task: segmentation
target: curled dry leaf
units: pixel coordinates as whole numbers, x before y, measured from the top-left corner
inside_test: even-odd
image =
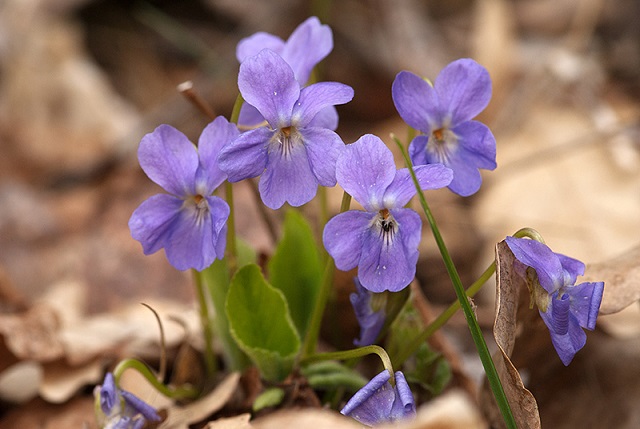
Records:
[[[494,337],[499,349],[493,357],[494,362],[518,427],[522,429],[527,428],[540,428],[541,426],[537,403],[531,392],[525,388],[519,373],[511,361],[510,357],[513,351],[517,334],[517,315],[519,306],[526,306],[526,294],[520,293],[527,290],[523,280],[513,271],[514,256],[503,240],[496,247],[496,316],[494,324]],[[482,392],[481,403],[493,427],[504,427],[504,422],[490,390],[485,383],[485,387]]]
[[[203,429],[249,429],[253,427],[249,421],[252,416],[248,413],[243,414],[228,418],[223,418],[213,421],[209,422]]]
[[[589,264],[586,268],[584,282],[602,281],[605,283],[604,293],[600,309],[600,314],[610,314],[619,312],[634,302],[640,300],[640,246],[637,246],[632,249],[622,254],[607,261],[593,264]]]
[[[185,406],[174,406],[168,409],[168,417],[162,424],[158,426],[158,429],[188,429],[191,424],[201,421],[219,410],[229,401],[236,390],[240,379],[240,373],[232,373],[225,378],[211,393],[196,401]]]
[[[40,397],[50,403],[59,404],[68,400],[81,388],[87,385],[94,385],[100,383],[103,375],[103,363],[99,358],[91,362],[81,366],[72,366],[63,360],[50,363],[43,365],[44,371],[44,377],[39,387]]]

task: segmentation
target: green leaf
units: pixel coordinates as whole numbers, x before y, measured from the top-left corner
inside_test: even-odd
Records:
[[[213,264],[207,268],[202,273],[203,279],[211,297],[214,309],[213,324],[214,332],[222,344],[224,352],[224,360],[227,367],[233,371],[239,371],[248,366],[249,362],[247,357],[239,348],[229,331],[229,324],[226,315],[225,309],[227,293],[229,287],[230,279],[228,267],[226,259],[215,260]],[[236,240],[236,244],[238,252],[238,262],[239,266],[245,265],[256,261],[256,253],[248,244],[240,240]]]
[[[270,283],[283,292],[288,302],[292,318],[300,336],[304,338],[322,280],[323,266],[320,253],[314,238],[312,229],[303,216],[297,211],[291,210],[286,213],[283,237],[279,243],[268,265]]]
[[[232,279],[227,296],[226,307],[226,312],[231,334],[239,346],[251,359],[261,372],[263,377],[268,380],[279,381],[284,379],[290,372],[301,345],[300,339],[290,316],[286,300],[282,292],[270,285],[264,278],[258,266],[254,264],[249,264],[241,268]]]
[[[255,400],[252,406],[252,411],[257,412],[264,408],[277,406],[281,403],[285,396],[285,392],[282,388],[276,387],[271,388],[267,389],[258,396]]]

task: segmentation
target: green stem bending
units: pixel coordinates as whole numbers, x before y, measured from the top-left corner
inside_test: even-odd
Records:
[[[321,327],[322,319],[328,298],[332,287],[335,268],[335,263],[332,257],[328,257],[323,276],[321,286],[317,296],[312,315],[302,348],[302,355],[303,359],[315,353],[316,347],[319,337]],[[340,212],[344,212],[350,209],[351,196],[345,192],[343,195]]]
[[[391,385],[395,387],[395,380],[393,368],[391,360],[386,352],[382,347],[375,345],[371,345],[350,350],[333,352],[312,354],[302,359],[300,364],[307,364],[319,361],[332,360],[349,360],[354,359],[371,354],[375,354],[379,356],[385,369],[389,372]]]
[[[119,386],[122,375],[128,369],[133,369],[137,371],[159,392],[165,396],[173,399],[196,398],[199,392],[195,389],[191,387],[170,388],[159,381],[148,366],[139,360],[130,358],[122,361],[117,365],[113,372],[116,386]]]
[[[197,297],[199,305],[200,315],[200,321],[203,331],[203,336],[205,347],[205,365],[208,377],[211,378],[215,373],[217,369],[216,358],[213,349],[213,333],[212,326],[213,322],[210,314],[206,288],[202,277],[202,273],[196,270],[193,270]]]
[[[498,374],[470,304],[455,266],[438,228],[434,217],[427,203],[417,178],[410,159],[403,145],[394,135],[393,139],[402,153],[404,159],[416,188],[420,203],[429,224],[454,287],[455,292],[463,310],[466,320],[493,393],[504,420],[508,428],[517,428],[515,421]]]

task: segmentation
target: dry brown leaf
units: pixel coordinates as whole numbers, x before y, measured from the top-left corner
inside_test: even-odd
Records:
[[[253,427],[259,429],[305,428],[321,428],[344,429],[358,429],[363,428],[361,424],[336,412],[323,409],[313,408],[298,410],[285,410],[274,413],[263,418],[259,418],[253,421]]]
[[[24,403],[37,396],[39,386],[43,377],[43,371],[41,363],[30,361],[23,361],[15,364],[0,373],[0,400],[12,403]]]
[[[212,392],[199,400],[185,406],[175,406],[168,409],[168,417],[162,424],[158,426],[158,429],[188,429],[189,425],[203,420],[223,407],[229,400],[237,389],[240,378],[240,373],[232,373],[225,378]]]
[[[593,264],[587,265],[585,272],[585,277],[582,281],[589,282],[604,281],[605,285],[603,298],[600,309],[600,314],[609,314],[616,313],[627,307],[634,302],[640,300],[640,246],[637,246],[632,249],[622,254],[607,261]]]
[[[33,360],[41,362],[51,361],[62,357],[64,353],[63,345],[58,337],[59,327],[59,318],[56,311],[47,306],[41,305],[19,314],[10,314],[0,315],[0,332],[3,336],[8,349],[18,358],[24,360]]]
[[[530,391],[525,388],[519,373],[510,359],[513,351],[517,334],[517,313],[521,300],[521,293],[527,287],[522,280],[513,270],[514,257],[504,241],[496,245],[496,262],[497,268],[496,279],[496,315],[493,332],[499,350],[494,356],[494,362],[518,427],[522,429],[527,428],[540,428],[541,426],[537,403]],[[496,427],[504,427],[504,421],[489,389],[485,387],[481,400],[483,406],[492,424]]]
[[[251,417],[250,413],[245,413],[234,417],[217,419],[217,420],[209,422],[203,429],[249,429],[253,427],[249,421]]]
[[[78,390],[86,385],[94,385],[100,383],[103,375],[103,364],[100,360],[96,360],[88,364],[77,367],[69,365],[63,360],[50,363],[44,365],[44,377],[40,386],[39,391],[41,398],[51,403],[57,404],[65,402],[73,396]]]

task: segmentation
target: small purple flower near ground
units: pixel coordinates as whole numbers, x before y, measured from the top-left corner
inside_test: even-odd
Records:
[[[402,372],[395,372],[395,387],[391,386],[389,372],[385,369],[375,377],[354,395],[340,412],[344,415],[351,417],[363,424],[371,426],[415,417],[416,413],[414,398]]]
[[[96,386],[94,390],[94,395],[96,402],[96,410],[98,422],[101,428],[108,429],[141,429],[147,421],[160,421],[161,419],[155,408],[148,404],[129,392],[118,388],[115,383],[112,373],[107,373],[102,386]]]
[[[313,68],[333,50],[333,42],[332,31],[328,25],[322,25],[317,17],[310,17],[297,27],[286,42],[279,37],[265,32],[258,32],[240,41],[236,49],[236,56],[240,64],[248,58],[256,55],[264,49],[269,49],[282,57],[293,70],[295,78],[302,88],[308,82]],[[333,130],[337,129],[338,117],[335,107],[329,106],[320,111],[312,121],[312,125]],[[240,111],[239,124],[247,126],[256,126],[265,120],[258,110],[246,102]]]
[[[352,210],[336,215],[326,224],[323,234],[323,243],[329,254],[334,258],[337,268],[344,271],[358,267],[358,277],[363,287],[377,293],[387,290],[394,292],[401,290],[411,282],[415,274],[422,223],[419,215],[411,209],[403,208],[417,192],[407,168],[396,170],[392,153],[378,137],[373,135],[364,135],[356,142],[345,147],[337,162],[336,169],[337,179],[342,188],[363,206],[366,211]],[[437,189],[448,185],[452,177],[452,170],[440,164],[416,166],[415,171],[422,190]]]
[[[448,189],[462,196],[470,196],[479,190],[482,180],[478,169],[496,169],[496,141],[488,127],[472,118],[479,114],[487,105],[491,96],[491,80],[486,69],[471,59],[460,59],[449,64],[440,72],[433,85],[411,72],[403,71],[396,76],[392,86],[392,94],[395,105],[400,115],[407,124],[423,133],[413,139],[408,149],[414,165],[441,163],[453,169],[454,177]]]
[[[371,304],[372,292],[366,289],[362,286],[356,277],[354,281],[356,285],[356,292],[350,294],[350,301],[353,307],[356,318],[360,327],[360,338],[353,341],[356,347],[362,347],[374,344],[385,322],[386,316],[384,310],[373,311]]]
[[[197,149],[183,133],[168,125],[162,125],[142,139],[138,151],[140,165],[149,178],[171,194],[158,194],[144,201],[134,212],[128,222],[133,238],[141,242],[145,254],[151,254],[163,248],[170,264],[181,271],[191,268],[202,270],[209,266],[215,259],[223,257],[226,243],[226,223],[230,210],[226,202],[218,197],[212,196],[213,192],[227,177],[217,166],[217,158],[221,148],[239,135],[237,128],[222,117],[218,117],[205,128],[200,137]]]
[[[239,89],[244,99],[258,110],[269,124],[244,133],[222,149],[219,158],[219,167],[228,174],[229,181],[234,182],[260,175],[259,189],[263,203],[273,209],[278,209],[286,202],[293,206],[300,206],[310,201],[316,194],[318,185],[331,186],[336,185],[335,166],[337,157],[344,148],[344,144],[338,135],[330,129],[312,126],[311,122],[319,111],[328,106],[345,103],[353,99],[353,89],[346,85],[333,82],[317,83],[301,89],[290,66],[274,52],[266,49],[255,56],[248,58],[241,64],[238,80]]]
[[[505,241],[517,260],[516,270],[527,282],[533,300],[538,307],[541,317],[549,329],[552,342],[562,362],[567,365],[571,362],[574,356],[586,343],[586,335],[583,329],[594,330],[603,294],[604,282],[587,282],[575,285],[577,277],[584,274],[585,265],[577,260],[554,252],[547,246],[534,240],[507,237]]]

